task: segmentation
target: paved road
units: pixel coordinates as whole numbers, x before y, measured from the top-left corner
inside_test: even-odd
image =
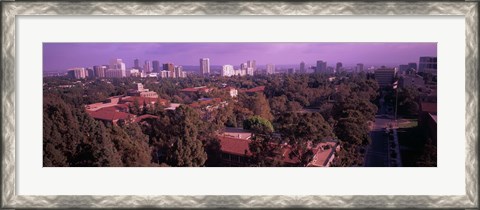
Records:
[[[370,134],[372,141],[368,147],[364,165],[367,167],[388,167],[388,137],[383,128],[392,120],[387,118],[382,118],[378,115],[375,120],[374,127]]]
[[[371,138],[372,140],[371,144],[367,148],[367,152],[365,156],[364,165],[366,167],[389,167],[388,148],[388,137],[384,130],[388,123],[393,120],[385,116],[387,111],[382,98],[381,100],[381,105],[379,109],[378,114],[375,119],[374,126],[370,133]]]

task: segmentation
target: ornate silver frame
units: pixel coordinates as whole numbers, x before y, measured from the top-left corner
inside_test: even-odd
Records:
[[[254,208],[269,207],[348,208],[366,208],[370,207],[389,208],[407,208],[411,207],[422,208],[478,208],[478,76],[478,16],[479,4],[474,2],[308,2],[172,2],[128,2],[42,2],[2,2],[2,69],[1,74],[2,118],[2,167],[1,208],[56,208],[60,207],[105,208],[146,207],[179,208],[214,208],[221,207]],[[466,191],[465,196],[314,196],[206,196],[20,196],[15,193],[15,49],[15,24],[17,15],[193,15],[199,15],[461,15],[465,16],[466,36],[466,114],[466,158],[465,162],[466,178]]]

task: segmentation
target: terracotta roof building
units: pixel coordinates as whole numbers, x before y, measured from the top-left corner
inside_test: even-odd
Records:
[[[106,110],[100,109],[101,110],[93,111],[87,111],[88,114],[93,118],[104,122],[111,123],[114,125],[118,125],[116,124],[121,120],[122,120],[128,123],[128,122],[132,122],[134,121],[136,117],[135,115],[124,112],[114,111],[110,110]]]
[[[249,93],[251,93],[264,92],[265,88],[265,86],[260,86],[256,87],[249,89],[240,90],[240,92]]]
[[[211,91],[211,88],[209,88],[205,86],[202,86],[198,87],[193,87],[181,89],[180,92],[189,93],[193,93],[202,92],[207,93]]]
[[[249,145],[252,140],[226,136],[221,135],[217,136],[221,146],[222,160],[225,165],[232,166],[245,166],[248,164],[248,160],[252,155]],[[314,155],[311,161],[306,165],[309,167],[328,167],[331,163],[335,157],[335,153],[339,148],[339,144],[336,142],[323,142],[318,144],[313,148],[311,148]],[[299,156],[299,152],[296,153],[290,145],[282,144],[273,144],[272,142],[271,147],[278,147],[279,154],[282,158],[284,166],[298,166],[301,162]]]

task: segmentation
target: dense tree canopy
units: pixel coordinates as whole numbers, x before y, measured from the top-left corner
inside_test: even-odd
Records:
[[[221,166],[220,152],[222,148],[217,136],[226,127],[242,127],[254,132],[250,146],[253,155],[249,164],[256,166],[270,166],[281,165],[284,157],[280,157],[276,143],[289,143],[300,154],[296,154],[304,166],[314,155],[306,148],[309,143],[315,144],[327,140],[339,140],[345,149],[337,155],[343,165],[357,165],[362,155],[359,151],[369,142],[367,123],[374,119],[377,108],[372,102],[378,99],[378,84],[367,74],[340,73],[336,75],[318,74],[286,74],[260,75],[244,77],[196,77],[162,79],[150,78],[92,79],[75,80],[59,77],[46,77],[44,81],[44,166],[51,166],[199,166]],[[162,105],[149,106],[135,102],[129,105],[129,112],[136,115],[151,114],[157,118],[146,119],[140,123],[121,123],[114,125],[93,119],[85,112],[84,105],[103,101],[109,97],[124,94],[138,82],[143,83],[145,87],[157,93],[160,98],[183,104],[175,110],[165,110]],[[221,98],[225,103],[217,108],[208,110],[192,108],[188,105],[202,98]],[[233,98],[221,88],[226,86],[233,87],[239,90],[265,86],[265,92],[249,93],[239,91],[238,97]],[[408,103],[415,97],[415,93],[406,92],[401,94],[403,101],[401,106],[408,110],[415,106]],[[212,89],[208,92],[186,93],[181,91],[182,88],[205,86]]]

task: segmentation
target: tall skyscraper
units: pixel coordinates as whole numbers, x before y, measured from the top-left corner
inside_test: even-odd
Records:
[[[305,62],[302,61],[300,64],[299,74],[300,73],[306,73]]]
[[[143,70],[143,72],[148,74],[149,73],[152,71],[151,64],[151,62],[149,60],[145,60]]]
[[[210,73],[210,65],[209,58],[201,58],[200,61],[200,72],[204,75],[209,75]]]
[[[154,60],[153,62],[152,60],[152,68],[153,72],[159,73],[161,70],[160,66],[160,62],[158,60]]]
[[[429,73],[436,74],[437,72],[437,57],[420,57],[418,69],[418,72]]]
[[[140,66],[139,59],[135,59],[134,62],[134,68],[136,69],[140,69]]]
[[[295,68],[288,68],[287,71],[288,74],[294,74],[296,72]]]
[[[316,67],[315,71],[316,69],[315,73],[326,73],[327,71],[327,63],[322,61],[323,60],[318,60],[317,63]]]
[[[248,60],[247,63],[247,68],[252,68],[254,72],[256,69],[256,61],[254,60]]]
[[[274,74],[275,72],[275,65],[273,64],[267,64],[266,67],[266,73],[269,74]]]
[[[343,66],[344,65],[340,62],[337,62],[336,65],[335,71],[338,72],[340,72]]]
[[[123,63],[122,59],[112,59],[110,62],[109,70],[110,69],[117,69],[126,70],[125,63]]]

